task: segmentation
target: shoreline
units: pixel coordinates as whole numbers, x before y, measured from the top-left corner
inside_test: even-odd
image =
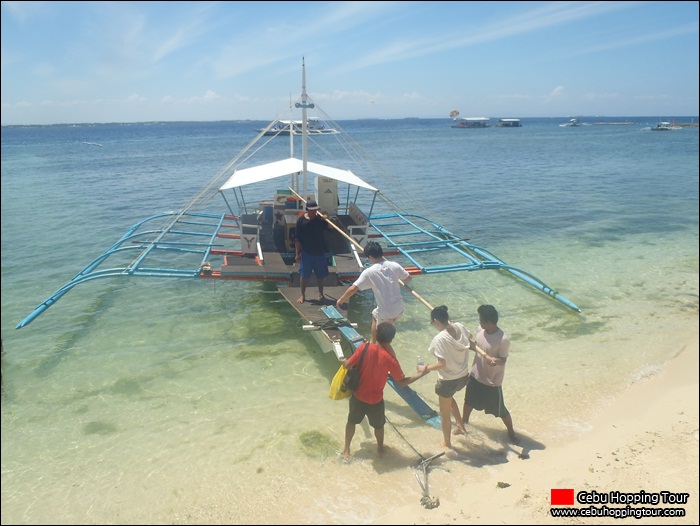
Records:
[[[614,517],[551,517],[551,489],[573,488],[575,495],[583,491],[607,495],[611,492],[631,493],[668,491],[689,494],[686,504],[642,504],[632,507],[661,508],[683,508],[685,517],[651,517],[622,519],[638,524],[698,524],[698,456],[699,448],[698,413],[699,385],[698,334],[694,333],[687,344],[673,356],[659,373],[636,381],[614,399],[607,408],[592,421],[591,429],[583,433],[575,442],[533,452],[529,458],[523,460],[511,453],[506,463],[493,467],[479,481],[467,482],[456,490],[454,499],[441,499],[440,506],[433,509],[425,509],[418,505],[396,509],[374,524],[451,524],[468,522],[472,524],[586,524],[610,524]],[[591,504],[577,504],[573,506],[557,506],[557,508],[588,508]],[[612,508],[625,505],[607,505]]]

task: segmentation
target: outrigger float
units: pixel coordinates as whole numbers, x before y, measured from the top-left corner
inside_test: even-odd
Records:
[[[302,92],[290,111],[301,110],[301,153],[294,134],[289,134],[289,155],[278,138],[266,136],[266,132],[280,122],[281,116],[270,123],[206,186],[182,210],[156,214],[134,225],[115,243],[23,319],[15,328],[26,327],[77,285],[99,279],[134,277],[150,277],[229,281],[265,281],[277,283],[279,292],[301,316],[325,352],[333,352],[340,359],[365,340],[335,307],[336,301],[366,266],[361,249],[371,237],[382,243],[386,255],[399,262],[414,276],[460,271],[503,270],[576,312],[582,312],[577,306],[529,272],[509,265],[484,248],[472,244],[426,217],[401,211],[374,186],[355,173],[365,173],[375,181],[385,177],[359,150],[359,146],[344,133],[310,137],[307,131],[307,109],[322,113],[306,92],[305,68],[302,62]],[[325,282],[325,300],[297,303],[300,292],[294,245],[296,221],[307,199],[316,199],[321,209],[321,215],[334,226],[326,232],[330,275]],[[428,422],[439,427],[439,416],[408,387],[402,388],[392,382],[392,386]],[[332,145],[351,157],[349,169],[335,167]],[[275,149],[280,160],[253,165],[252,156]],[[322,164],[308,160],[309,140],[319,146]],[[403,285],[417,298],[432,309],[430,304],[408,286]],[[250,201],[246,195],[253,191],[264,198]],[[220,204],[218,210],[211,210],[215,196]],[[311,175],[314,179],[313,192],[307,190]],[[308,286],[316,286],[313,276]],[[258,144],[262,140],[267,149]]]

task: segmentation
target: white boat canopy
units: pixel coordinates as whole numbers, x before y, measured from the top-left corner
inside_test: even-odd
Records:
[[[303,121],[301,120],[280,120],[277,122],[288,125],[289,123],[293,123],[298,125],[301,126]],[[307,122],[312,123],[310,122],[316,123],[320,122],[318,118],[311,117],[307,117]]]
[[[299,159],[292,157],[290,158],[245,169],[235,170],[228,180],[220,187],[219,191],[240,187],[296,173],[303,171],[303,162]],[[314,174],[334,179],[349,184],[367,189],[377,193],[378,189],[367,183],[350,171],[340,169],[311,162],[307,162],[307,171]]]

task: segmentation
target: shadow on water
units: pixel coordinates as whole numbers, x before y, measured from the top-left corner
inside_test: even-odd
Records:
[[[105,312],[114,304],[116,292],[124,284],[123,282],[117,283],[115,282],[95,298],[91,305],[85,308],[84,312],[76,316],[72,322],[73,328],[57,338],[57,351],[51,355],[42,360],[35,370],[36,376],[40,378],[47,377],[62,361],[62,360],[70,355],[76,344],[90,329],[99,325],[100,319],[98,313]]]

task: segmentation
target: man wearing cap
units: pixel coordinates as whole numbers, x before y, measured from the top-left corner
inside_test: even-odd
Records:
[[[302,304],[306,301],[305,294],[308,281],[312,273],[315,273],[319,291],[318,300],[324,300],[323,288],[325,279],[329,274],[326,245],[324,237],[324,232],[329,226],[326,221],[318,215],[319,206],[315,200],[308,200],[306,204],[306,212],[299,217],[296,224],[295,242],[296,254],[295,261],[299,262],[301,296],[297,301]]]

